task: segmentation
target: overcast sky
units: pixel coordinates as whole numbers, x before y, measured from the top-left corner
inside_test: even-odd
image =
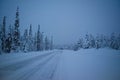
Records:
[[[29,28],[29,25],[32,24],[34,32],[36,31],[38,27],[37,26],[39,23],[41,26],[41,31],[43,31],[45,35],[51,36],[52,35],[53,35],[55,44],[66,44],[74,42],[82,35],[86,34],[87,33],[97,34],[98,33],[108,34],[114,32],[118,33],[119,31],[120,33],[120,0],[0,0],[0,23],[2,23],[2,20],[3,16],[7,16],[7,25],[9,24],[13,25],[14,23],[15,18],[15,14],[17,6],[19,6],[20,16],[20,27],[21,31],[22,31],[27,28]]]

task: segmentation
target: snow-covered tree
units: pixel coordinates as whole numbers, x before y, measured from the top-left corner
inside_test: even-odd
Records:
[[[16,18],[14,26],[15,26],[14,29],[13,42],[14,40],[13,45],[13,47],[15,51],[19,51],[20,45],[20,33],[19,26],[20,28],[19,23],[19,8],[17,8],[16,14]]]
[[[120,51],[120,33],[117,38],[118,48]]]
[[[26,52],[29,50],[28,43],[28,30],[26,28],[23,36],[23,41],[22,39],[23,43],[23,51]]]
[[[2,51],[2,42],[1,38],[2,34],[2,28],[1,30],[2,26],[0,23],[0,55]]]
[[[3,20],[2,28],[1,31],[2,29],[1,33],[1,37],[2,45],[1,44],[2,48],[2,51],[5,52],[5,45],[6,33],[6,17],[4,15]]]
[[[45,40],[45,50],[49,50],[49,41],[46,35]]]
[[[9,26],[8,35],[6,37],[5,43],[6,43],[5,47],[5,51],[8,53],[10,53],[12,49],[12,36],[13,30],[11,26],[12,25]]]
[[[53,50],[53,36],[51,36],[50,46],[50,50]]]
[[[8,29],[8,31],[6,31],[6,19],[5,15],[3,18],[3,22],[1,26],[0,24],[0,53],[3,52],[15,52],[13,51],[18,52],[21,50],[22,51],[33,51],[33,50],[37,51],[41,51],[45,49],[46,50],[51,49],[52,51],[53,47],[53,40],[52,37],[50,42],[46,36],[45,40],[44,37],[43,32],[40,32],[40,25],[38,25],[38,30],[36,34],[34,35],[36,36],[31,35],[33,34],[32,31],[32,25],[30,25],[29,31],[29,33],[27,29],[25,30],[24,35],[21,36],[20,29],[19,30],[20,26],[19,13],[19,8],[17,7],[16,13],[14,26],[12,26],[10,25]]]
[[[74,49],[75,51],[81,48],[83,48],[83,38],[81,36],[75,45],[74,44]]]
[[[37,51],[37,33],[35,31],[34,40],[33,38],[33,42],[34,46],[33,44],[33,50],[36,51]]]
[[[43,40],[44,36],[43,33],[44,32],[40,33],[40,49],[41,51],[44,50],[44,44]]]
[[[5,41],[6,44],[5,47],[6,50],[4,50],[8,53],[10,53],[12,44],[12,38],[10,33],[8,33],[8,36]]]
[[[95,39],[95,48],[98,49],[101,47],[100,40],[100,35],[98,34]]]
[[[85,35],[84,48],[87,49],[90,47],[90,43],[89,36],[88,34]]]
[[[33,46],[34,48],[33,44],[34,46],[33,42],[33,38],[32,31],[32,25],[30,25],[28,38],[28,48],[29,46],[28,51],[33,51]]]
[[[118,45],[117,38],[115,35],[115,33],[112,33],[110,39],[110,47],[114,49],[118,49]]]
[[[40,25],[38,25],[37,38],[37,51],[40,51]]]
[[[95,46],[95,40],[92,34],[90,34],[89,37],[89,48],[94,48]]]

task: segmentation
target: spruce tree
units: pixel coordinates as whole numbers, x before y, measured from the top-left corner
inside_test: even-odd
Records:
[[[13,37],[14,43],[13,47],[15,51],[19,51],[20,45],[20,37],[19,24],[19,8],[17,8],[16,14],[16,18],[14,26],[15,26],[14,29],[14,36]]]
[[[28,51],[28,31],[29,30],[25,29],[23,37],[23,41],[22,39],[23,43],[23,51],[26,52]]]
[[[2,52],[2,25],[0,23],[0,55]]]
[[[37,33],[35,31],[34,39],[33,44],[34,42],[33,49],[35,51],[37,51]]]
[[[32,25],[30,23],[29,34],[30,39],[32,36]]]
[[[117,43],[115,33],[112,33],[110,39],[110,47],[114,49],[116,49],[116,41]]]
[[[44,37],[43,33],[45,33],[43,32],[41,33],[40,34],[40,50],[42,51],[44,48],[43,37]]]
[[[5,45],[6,33],[6,17],[4,15],[3,20],[3,22],[1,35],[2,47],[2,51],[5,52]]]
[[[96,37],[95,42],[95,48],[98,49],[100,48],[100,38],[99,33]]]
[[[120,49],[120,35],[119,33],[117,40],[118,46],[119,51]]]
[[[37,38],[37,51],[40,51],[40,25],[38,25]]]
[[[5,44],[6,52],[9,53],[11,52],[12,42],[12,29],[10,24],[9,28],[8,35],[6,38],[6,42],[5,40],[6,46]]]
[[[8,33],[8,38],[7,36],[5,43],[7,44],[5,46],[7,54],[8,52],[9,54],[11,50],[12,38],[10,33]]]
[[[49,41],[46,35],[45,40],[45,50],[49,50]]]
[[[53,50],[53,36],[51,36],[50,48],[50,50]]]
[[[33,43],[32,30],[32,25],[30,24],[29,32],[28,39],[28,43],[29,51],[32,51],[33,49]]]
[[[86,33],[85,40],[84,48],[87,49],[90,47],[89,35],[87,34]]]

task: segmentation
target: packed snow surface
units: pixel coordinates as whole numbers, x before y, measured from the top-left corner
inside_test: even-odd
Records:
[[[107,48],[103,49],[80,49],[79,51],[65,50],[57,50],[38,52],[22,53],[18,53],[4,54],[0,55],[0,80],[120,80],[120,51],[118,50],[105,49]]]

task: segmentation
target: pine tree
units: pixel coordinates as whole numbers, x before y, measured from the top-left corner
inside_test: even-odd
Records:
[[[30,24],[29,32],[28,39],[28,45],[29,49],[28,47],[29,51],[33,51],[33,43],[32,30],[32,25]]]
[[[5,48],[7,50],[4,50],[8,53],[12,52],[11,51],[12,43],[12,29],[10,24],[9,28],[8,35],[6,38],[5,43],[6,43]]]
[[[89,42],[90,40],[89,44],[90,44],[89,48],[94,48],[95,46],[95,40],[92,34],[90,34],[89,37]]]
[[[10,33],[8,33],[8,38],[7,36],[5,43],[7,44],[5,46],[7,54],[8,52],[9,54],[11,50],[12,38]]]
[[[110,39],[110,47],[114,49],[118,49],[117,39],[114,32],[113,34],[112,32]]]
[[[79,48],[83,48],[83,41],[82,37],[78,40],[77,44]]]
[[[36,51],[37,51],[37,33],[35,31],[34,41],[33,50]]]
[[[32,25],[30,23],[29,34],[30,39],[32,36]]]
[[[44,35],[42,34],[45,32],[41,32],[43,33],[40,33],[40,49],[41,51],[44,50],[44,46],[43,39]]]
[[[37,38],[37,51],[40,51],[40,25],[38,25]]]
[[[87,34],[86,33],[85,39],[84,48],[87,49],[90,47],[89,35]]]
[[[4,15],[3,20],[3,22],[1,35],[2,45],[2,51],[5,52],[5,45],[6,33],[6,17]]]
[[[0,55],[2,52],[2,25],[0,23]]]
[[[20,37],[19,24],[19,8],[17,8],[16,14],[16,18],[14,26],[15,26],[14,29],[14,34],[13,39],[14,43],[13,47],[15,51],[19,51],[20,45]]]
[[[51,36],[50,48],[50,50],[53,50],[53,36]]]
[[[45,40],[45,50],[49,50],[49,41],[46,35]]]
[[[27,52],[29,48],[28,47],[28,30],[26,28],[23,36],[23,41],[22,39],[23,43],[23,51],[26,52]]]
[[[99,33],[96,37],[95,41],[95,45],[96,49],[99,49],[100,47],[100,38]]]
[[[76,41],[78,42],[76,43],[75,44],[73,47],[74,51],[76,51],[80,48],[83,48],[83,38],[82,37],[78,39],[80,40]]]
[[[120,51],[120,33],[117,38],[118,48]]]

